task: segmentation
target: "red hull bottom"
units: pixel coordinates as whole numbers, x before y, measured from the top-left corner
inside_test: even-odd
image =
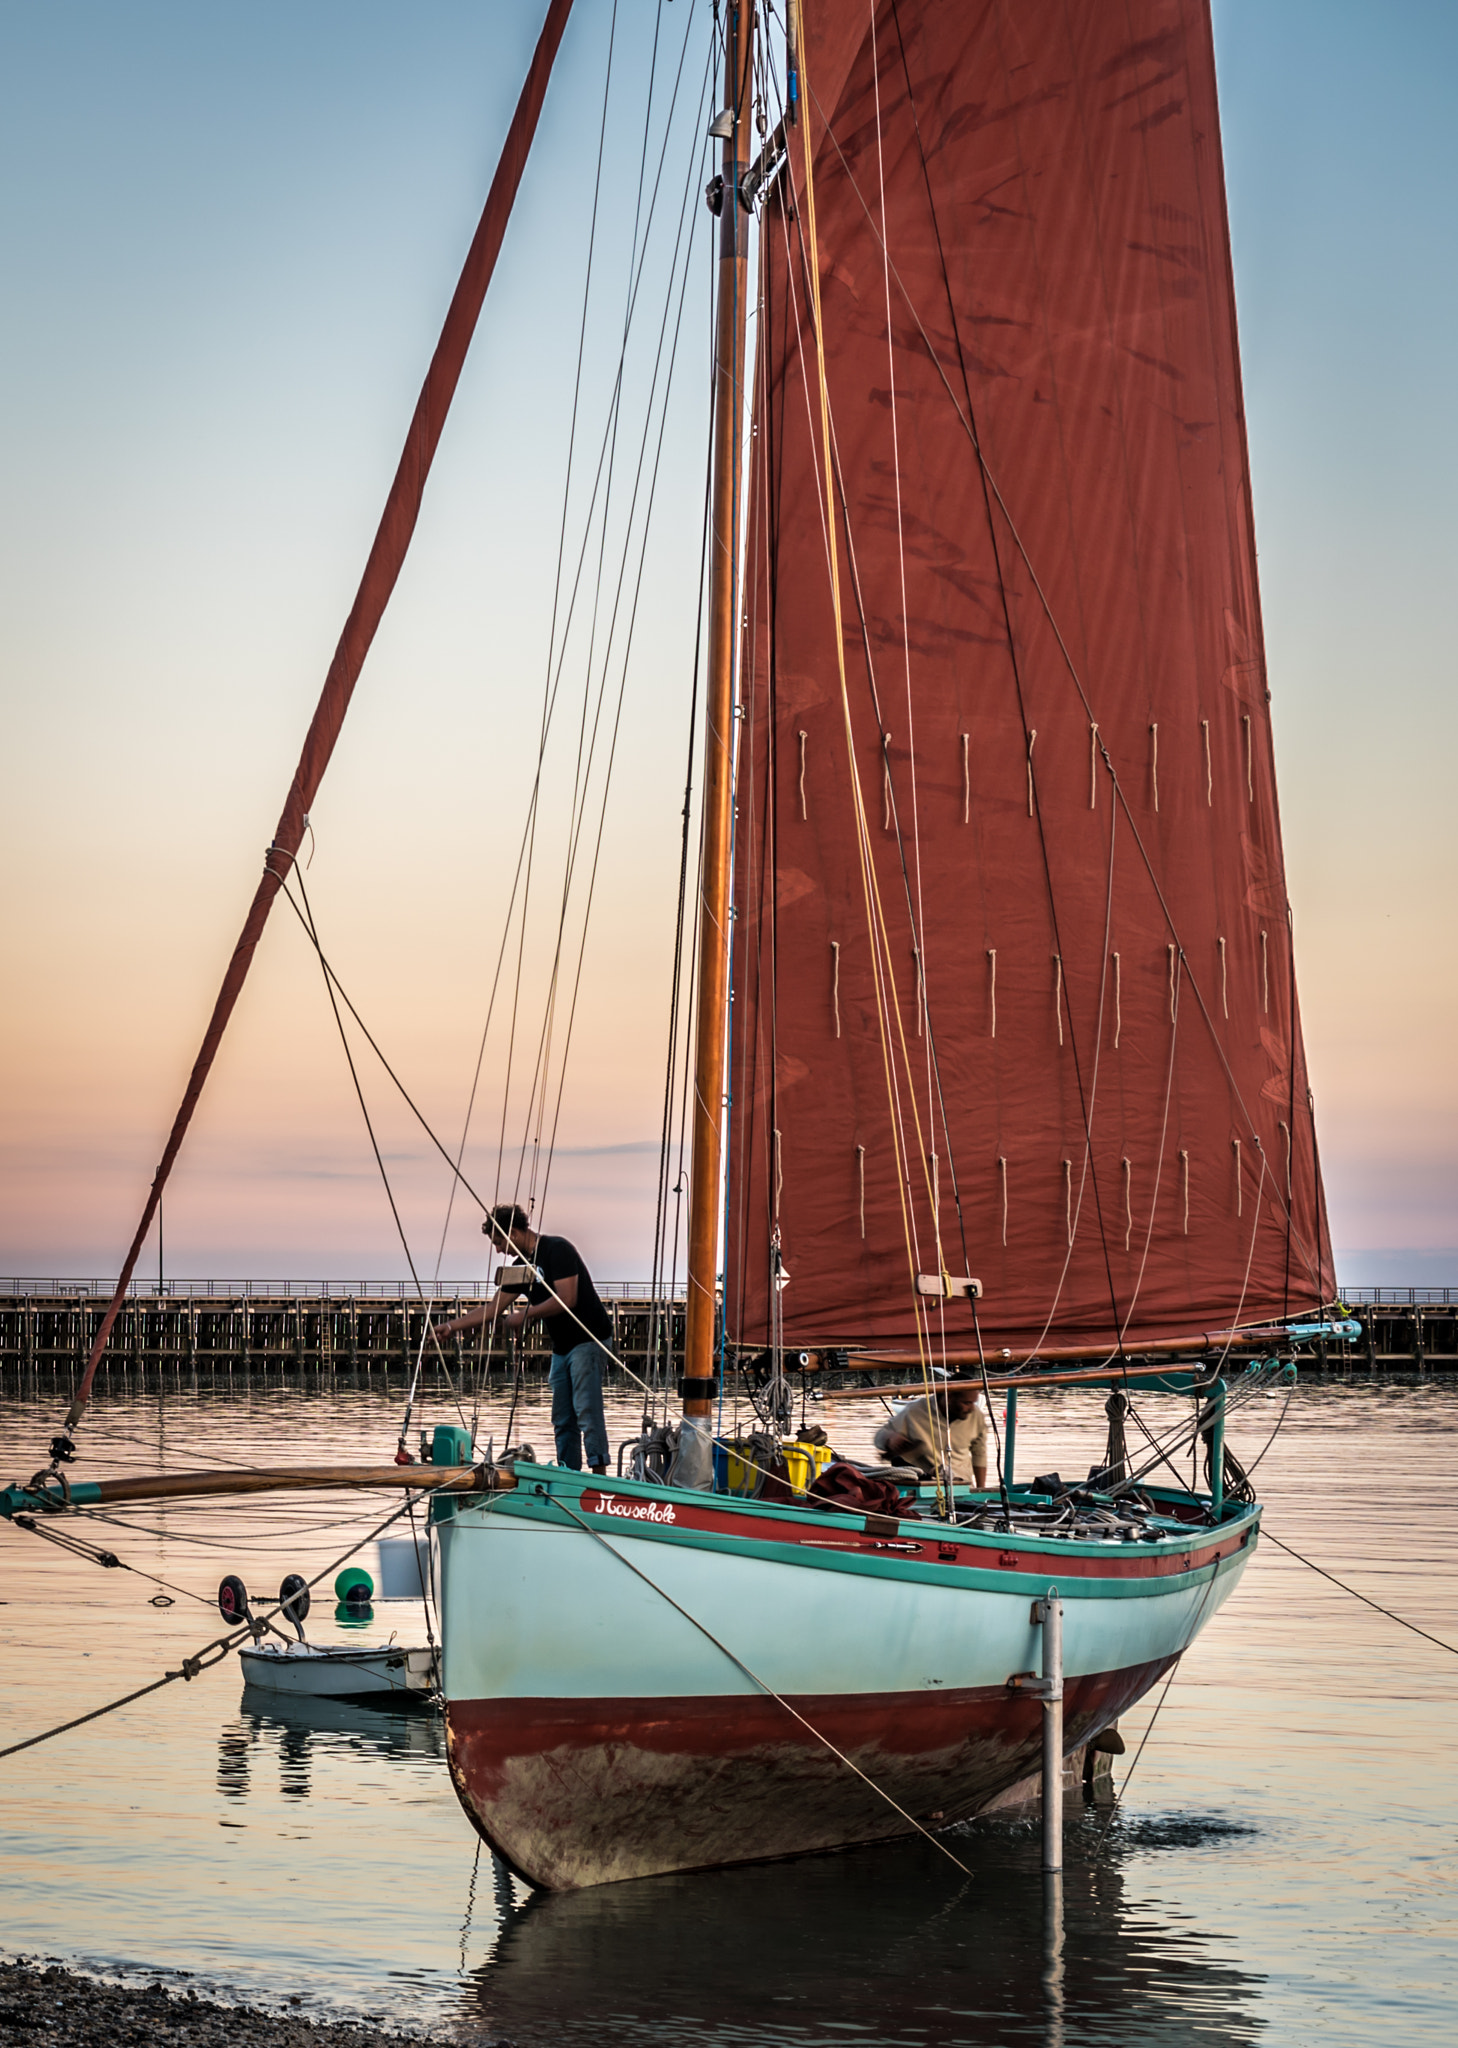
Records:
[[[913,1830],[896,1807],[933,1829],[973,1816],[1039,1766],[1042,1708],[1001,1688],[946,1693],[798,1696],[791,1702],[817,1735],[770,1697],[467,1700],[446,1705],[448,1752],[457,1794],[477,1830],[514,1871],[536,1886],[560,1891],[664,1873],[782,1858],[906,1835]],[[1170,1667],[1164,1662],[1068,1681],[1064,1701],[1066,1749],[1076,1749],[1127,1709]]]

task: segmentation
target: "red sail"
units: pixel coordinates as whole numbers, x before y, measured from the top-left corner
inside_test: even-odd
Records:
[[[989,1347],[1150,1342],[1316,1307],[1334,1286],[1295,987],[1275,779],[1207,0],[1043,0],[958,6],[889,0],[859,7],[806,8],[807,62],[788,172],[766,203],[747,555],[737,838],[726,1302],[731,1339],[769,1341],[777,1270],[785,1343],[971,1341],[967,1300],[918,1297],[915,1276],[978,1276]],[[805,144],[812,157],[833,476],[826,492],[811,273]],[[826,500],[834,502],[845,686],[836,655]]]

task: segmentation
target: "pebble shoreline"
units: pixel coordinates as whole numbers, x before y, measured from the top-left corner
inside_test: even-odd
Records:
[[[191,1991],[171,1991],[159,1981],[146,1986],[105,1983],[49,1962],[0,1959],[0,2048],[92,2048],[92,2044],[173,2044],[173,2048],[440,2048],[441,2037],[394,2031],[371,2024],[320,2021],[266,2011],[244,2004],[221,2004]],[[480,2035],[472,2048],[513,2048],[509,2040]]]

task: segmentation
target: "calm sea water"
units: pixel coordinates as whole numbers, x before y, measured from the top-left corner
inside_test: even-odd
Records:
[[[1096,2044],[1450,2042],[1458,2003],[1458,1718],[1452,1712],[1458,1659],[1409,1634],[1268,1545],[1179,1670],[1114,1818],[1070,1807],[1061,1942],[1049,1946],[1036,1832],[1023,1821],[979,1821],[952,1838],[968,1879],[925,1843],[555,1897],[532,1897],[479,1850],[448,1783],[438,1723],[329,1706],[288,1714],[242,1690],[235,1660],[0,1765],[0,1943],[9,1952],[58,1956],[108,1974],[183,1977],[201,1990],[434,2027],[446,2040],[584,2044]],[[218,1632],[212,1594],[226,1570],[271,1593],[286,1570],[316,1571],[369,1534],[392,1503],[338,1496],[130,1509],[84,1533],[175,1588],[175,1605],[154,1608],[150,1582],[83,1562],[0,1525],[0,1746],[143,1684]],[[1423,1627],[1458,1644],[1458,1392],[1438,1385],[1301,1387],[1258,1473],[1272,1533]],[[103,1396],[86,1427],[87,1473],[389,1455],[399,1412],[381,1393]],[[1096,1460],[1104,1428],[1098,1396],[1024,1399],[1019,1469],[1078,1471]],[[5,1477],[41,1464],[59,1404],[0,1397]],[[843,1449],[867,1443],[875,1405],[828,1402],[818,1413]],[[419,1605],[380,1602],[364,1639],[425,1639]],[[1248,1405],[1231,1438],[1249,1463],[1283,1414],[1272,1399]],[[544,1452],[551,1433],[536,1400],[518,1430]],[[309,1619],[314,1640],[345,1638],[324,1601]],[[1152,1702],[1125,1720],[1127,1775]],[[633,1432],[635,1404],[612,1413],[613,1437]]]

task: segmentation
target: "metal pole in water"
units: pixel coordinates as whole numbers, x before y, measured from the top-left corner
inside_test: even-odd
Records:
[[[1043,1815],[1043,1872],[1058,1873],[1062,1870],[1063,1710],[1062,1604],[1055,1587],[1050,1587],[1046,1598],[1037,1603],[1043,1631],[1041,1700],[1043,1712],[1042,1804]]]
[[[1212,1392],[1212,1404],[1215,1410],[1211,1444],[1212,1506],[1213,1518],[1217,1524],[1222,1517],[1224,1496],[1224,1443],[1227,1387],[1224,1379],[1218,1379]]]
[[[1007,1392],[1003,1468],[1003,1483],[1010,1492],[1014,1485],[1018,1406],[1018,1389],[1010,1388]]]
[[[1044,1899],[1044,1937],[1042,1983],[1045,2009],[1045,2027],[1044,2048],[1064,2048],[1065,2036],[1064,2022],[1065,2008],[1064,1919],[1061,1873],[1045,1871],[1043,1877]]]

